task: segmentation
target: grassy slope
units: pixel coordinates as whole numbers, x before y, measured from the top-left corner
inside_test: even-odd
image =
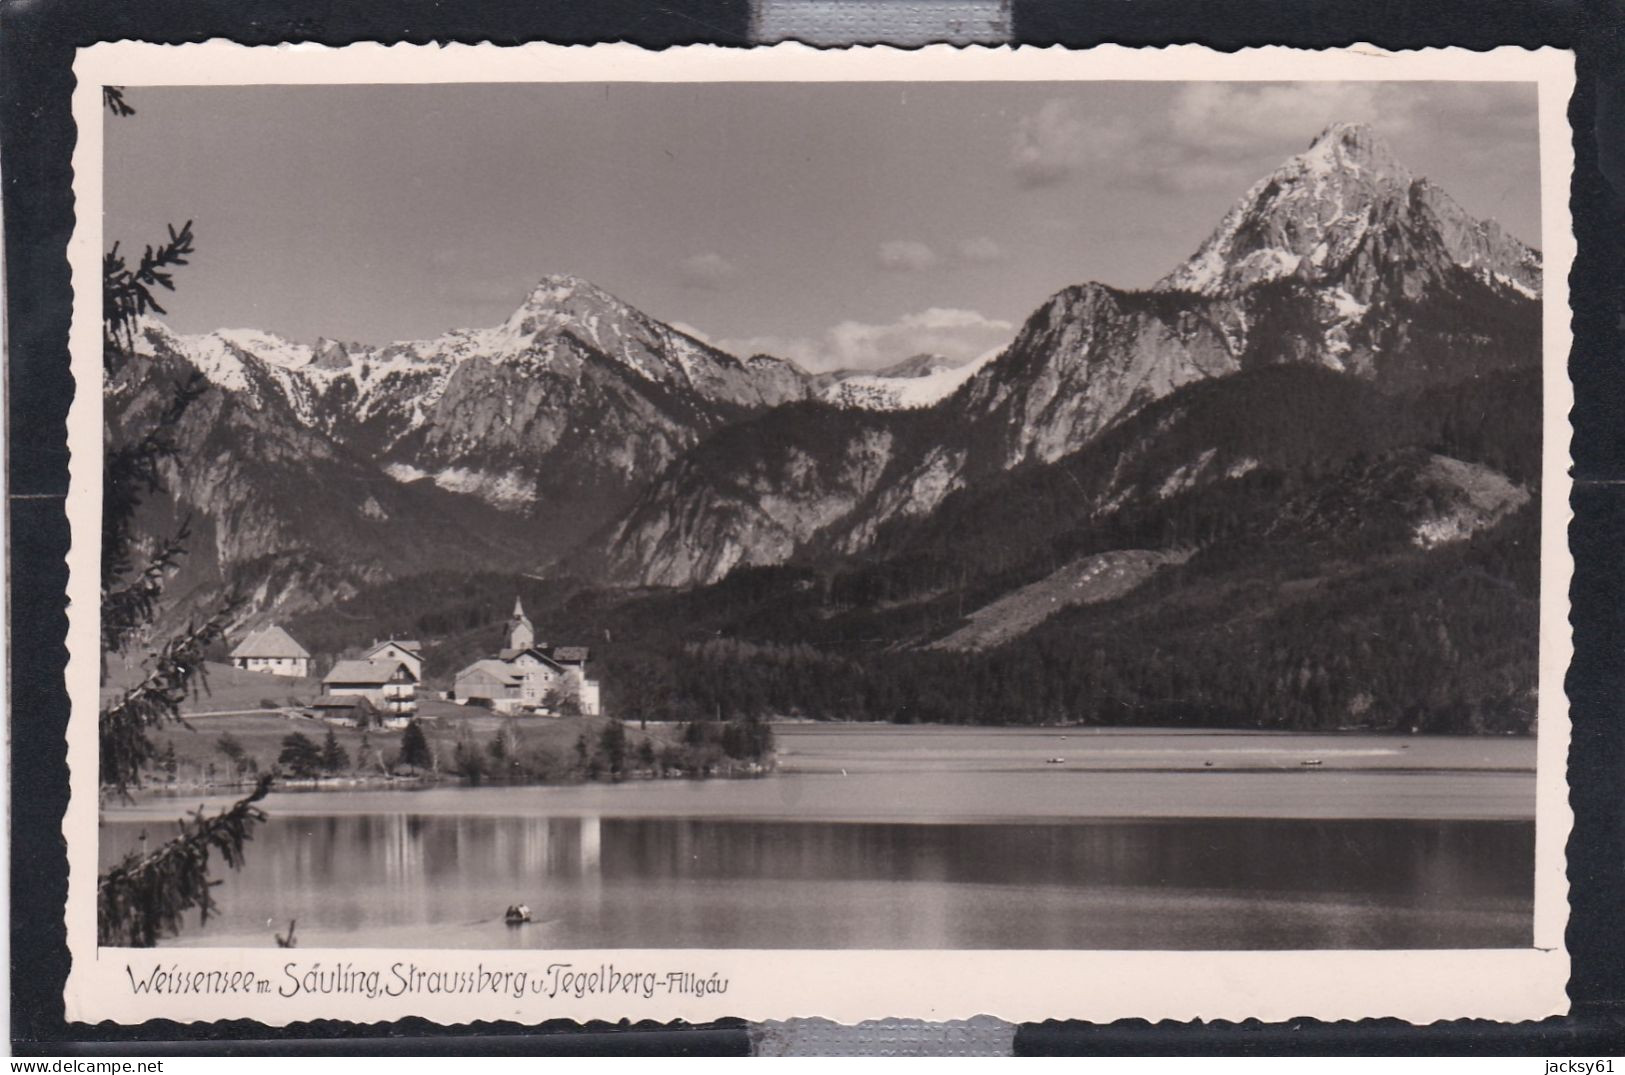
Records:
[[[1115,600],[1132,592],[1164,566],[1184,561],[1186,553],[1140,550],[1122,550],[1080,558],[1044,578],[1019,589],[969,614],[967,624],[931,645],[932,649],[971,650],[991,648],[1018,638],[1064,608],[1081,604],[1093,604]]]
[[[240,670],[226,663],[211,661],[205,663],[207,678],[200,692],[181,706],[183,714],[188,715],[260,709],[306,703],[322,692],[319,678],[294,678]],[[141,669],[127,663],[110,664],[102,693],[104,700],[136,682]]]

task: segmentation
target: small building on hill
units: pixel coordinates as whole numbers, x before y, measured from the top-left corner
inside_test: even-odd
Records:
[[[329,720],[342,719],[352,719],[364,726],[375,721],[390,724],[366,698],[356,695],[338,695],[324,693],[302,707],[307,714]]]
[[[369,660],[400,661],[407,664],[418,681],[422,681],[422,643],[416,640],[402,640],[390,639],[382,642],[375,642],[372,648],[363,654],[363,659]]]
[[[495,711],[505,713],[530,712],[554,708],[553,703],[573,700],[584,714],[595,715],[600,712],[599,685],[587,677],[586,668],[589,655],[587,648],[537,644],[534,628],[517,598],[508,626],[508,645],[495,656],[476,661],[455,674],[452,697],[465,704],[489,705]]]
[[[302,679],[310,674],[310,653],[279,626],[272,624],[251,633],[231,652],[230,659],[233,666],[240,669]]]
[[[453,696],[465,704],[488,705],[496,712],[511,713],[518,711],[525,699],[525,675],[499,659],[482,659],[459,671],[454,679]]]
[[[416,692],[418,677],[406,661],[400,660],[341,660],[323,679],[324,694],[312,707],[316,709],[330,709],[353,708],[359,699],[365,699],[383,714],[386,725],[405,724],[417,711]]]

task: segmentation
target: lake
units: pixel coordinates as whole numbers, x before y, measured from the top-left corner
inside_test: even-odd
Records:
[[[174,944],[265,946],[295,918],[301,946],[524,947],[1204,949],[1518,947],[1531,943],[1535,742],[1529,740],[1055,729],[981,729],[795,724],[778,726],[781,771],[756,780],[274,793],[242,872],[221,874],[221,916],[199,929],[193,920]],[[101,834],[104,865],[147,833],[156,841],[197,797],[150,796],[111,812]],[[538,921],[509,929],[500,914],[511,903],[528,902]]]

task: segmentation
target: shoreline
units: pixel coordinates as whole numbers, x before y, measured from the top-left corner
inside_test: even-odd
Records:
[[[419,814],[533,818],[697,818],[849,822],[968,823],[990,819],[1026,823],[1098,818],[1202,817],[1433,820],[1534,818],[1536,777],[1533,741],[1501,737],[1433,738],[1336,734],[1176,733],[1087,734],[1053,729],[1022,729],[1020,735],[988,728],[824,725],[781,726],[773,770],[752,775],[468,784],[455,776],[384,778],[379,774],[285,784],[274,789],[266,808],[273,816],[298,817]],[[218,784],[148,788],[131,805],[108,799],[101,810],[106,820],[172,820],[184,812],[232,803],[245,789]]]
[[[263,806],[274,819],[383,815],[549,819],[687,820],[932,824],[1016,823],[1031,824],[1115,820],[1221,819],[1359,821],[1534,821],[1534,773],[1462,770],[1443,773],[1382,770],[1314,772],[1238,771],[1225,774],[1099,770],[1076,775],[1081,779],[1022,780],[1029,792],[1023,807],[1011,809],[1008,780],[1022,774],[989,772],[986,779],[944,782],[940,773],[866,773],[844,779],[839,773],[784,773],[777,780],[671,781],[507,787],[439,785],[418,788],[274,791]],[[202,804],[207,811],[235,800],[233,796],[165,795],[103,810],[104,822],[168,822]],[[879,783],[885,798],[873,795]]]

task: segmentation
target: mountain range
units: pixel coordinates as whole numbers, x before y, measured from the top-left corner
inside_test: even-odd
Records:
[[[856,552],[885,522],[932,512],[946,496],[989,472],[1067,457],[1148,404],[1192,384],[1281,363],[1319,366],[1402,392],[1463,381],[1538,359],[1539,255],[1488,224],[1470,223],[1447,197],[1405,171],[1367,127],[1338,124],[1248,192],[1195,254],[1151,291],[1131,292],[1091,283],[1064,289],[1031,314],[1005,352],[979,369],[927,418],[887,413],[774,424],[775,434],[759,445],[750,422],[734,427],[666,472],[615,527],[591,545],[616,581],[666,585],[717,581],[737,565],[780,562],[788,551],[814,542]]]
[[[524,581],[560,624],[625,638],[622,704],[649,704],[630,684],[683,683],[696,698],[732,678],[695,657],[697,641],[669,625],[806,659],[800,695],[775,696],[777,710],[808,708],[837,664],[848,681],[878,674],[859,654],[886,654],[906,693],[969,652],[1008,670],[1041,656],[1047,667],[1166,633],[1151,679],[1112,681],[1145,712],[1178,653],[1191,670],[1211,665],[1224,637],[1257,650],[1263,672],[1200,711],[1224,722],[1249,703],[1297,727],[1303,713],[1262,698],[1260,682],[1303,679],[1291,696],[1334,695],[1340,719],[1405,721],[1329,669],[1386,666],[1368,638],[1336,656],[1304,656],[1284,629],[1342,609],[1337,634],[1379,623],[1423,653],[1449,641],[1477,722],[1523,721],[1532,657],[1486,641],[1480,656],[1461,657],[1463,619],[1532,617],[1527,563],[1539,481],[1540,255],[1404,167],[1369,127],[1336,123],[1246,192],[1197,250],[1148,291],[1089,282],[1062,288],[1031,314],[1004,350],[961,365],[923,354],[886,370],[812,374],[768,354],[739,359],[649,317],[580,278],[549,276],[501,326],[382,347],[323,339],[305,346],[246,329],[182,337],[154,319],[139,326],[137,358],[105,392],[111,435],[155,415],[164,381],[199,369],[213,387],[185,418],[170,500],[152,506],[154,528],[187,511],[199,536],[177,593],[201,600],[228,580],[251,593],[253,619],[296,616],[319,645],[336,619],[406,618],[389,593],[403,581],[447,606]],[[1033,711],[1122,719],[1078,698],[1085,681],[1051,672]],[[960,703],[841,696],[829,706],[967,720]],[[482,605],[435,621],[447,659],[476,648]],[[1463,599],[1435,569],[1448,560],[1506,585]],[[1381,594],[1398,577],[1420,580],[1401,596]],[[375,626],[434,634],[409,621]],[[711,687],[687,670],[710,666]]]

